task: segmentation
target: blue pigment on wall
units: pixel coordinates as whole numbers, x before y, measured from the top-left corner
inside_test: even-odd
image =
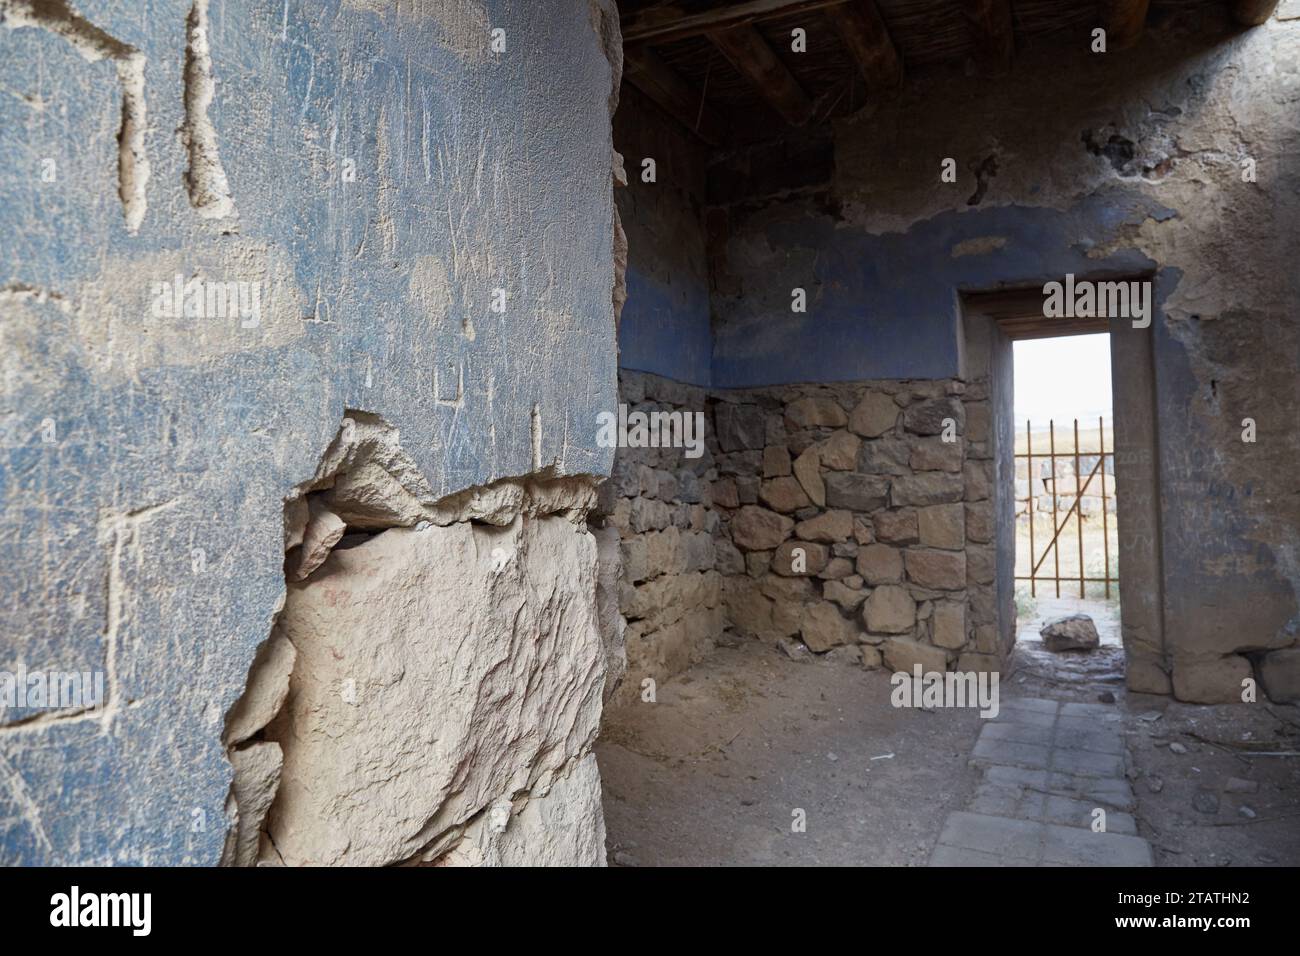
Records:
[[[681,285],[669,287],[645,277],[630,261],[626,277],[628,294],[619,329],[620,367],[652,373],[695,385],[709,385],[712,345],[709,324],[709,305],[706,288]]]
[[[830,217],[797,205],[761,227],[762,242],[741,234],[747,245],[772,249],[770,257],[746,261],[744,295],[715,303],[712,379],[716,387],[751,387],[798,382],[947,377],[958,373],[959,293],[1036,286],[1065,275],[1127,276],[1152,270],[1153,262],[1128,249],[1102,258],[1089,258],[1088,250],[1111,239],[1120,227],[1151,217],[1166,218],[1174,213],[1140,196],[1113,192],[1098,194],[1068,211],[1012,206],[946,213],[913,225],[907,232],[876,235],[840,225]],[[952,255],[959,243],[988,237],[1004,240],[1003,246],[970,255]],[[809,301],[805,315],[790,311],[791,289],[806,287]]]

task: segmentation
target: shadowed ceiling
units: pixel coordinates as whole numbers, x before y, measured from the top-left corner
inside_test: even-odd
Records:
[[[1108,53],[1134,46],[1148,22],[1193,9],[1227,5],[1238,23],[1255,26],[1269,17],[1278,0],[742,0],[619,0],[626,56],[625,78],[708,145],[721,146],[851,113],[873,96],[886,95],[913,75],[942,64],[964,63],[970,72],[997,72],[1008,68],[1018,50],[1037,42],[1090,42],[1093,28],[1106,29]],[[795,30],[805,30],[806,52],[792,50]]]

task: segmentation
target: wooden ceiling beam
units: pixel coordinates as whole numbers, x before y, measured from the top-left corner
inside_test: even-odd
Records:
[[[728,139],[727,122],[703,100],[703,95],[648,47],[625,50],[625,79],[711,147],[723,145]]]
[[[1122,50],[1131,47],[1137,43],[1143,32],[1149,6],[1149,0],[1099,0],[1101,23],[1106,32],[1107,50]]]
[[[890,36],[886,25],[874,0],[852,0],[841,5],[827,8],[824,13],[857,63],[870,91],[898,86],[902,80],[902,60]]]
[[[813,104],[792,74],[777,57],[758,30],[750,23],[721,30],[709,31],[706,35],[740,73],[746,77],[769,104],[791,126],[801,126],[809,120],[813,112]]]
[[[986,69],[995,70],[1004,69],[1010,65],[1014,51],[1014,33],[1010,0],[961,0],[968,23],[976,61]]]
[[[631,14],[622,20],[622,34],[625,46],[646,42],[665,43],[708,33],[729,27],[744,25],[766,17],[781,16],[818,11],[843,4],[847,0],[749,0],[695,14],[686,14],[681,8],[674,5],[650,8]]]
[[[1033,316],[1002,318],[997,320],[998,327],[1005,335],[1014,340],[1049,338],[1069,335],[1102,333],[1110,331],[1110,320],[1106,318],[1049,318],[1039,315]]]
[[[1262,24],[1270,18],[1278,5],[1278,0],[1233,0],[1232,5],[1233,18],[1240,24],[1246,26],[1257,26]]]

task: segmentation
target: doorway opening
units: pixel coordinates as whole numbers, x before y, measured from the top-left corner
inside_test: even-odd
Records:
[[[1040,642],[1049,650],[1085,649],[1095,629],[1097,646],[1112,648],[1122,661],[1119,579],[1119,525],[1109,331],[1086,331],[1080,334],[1020,338],[1013,342],[1015,430],[1014,442],[1015,564],[1016,642]]]

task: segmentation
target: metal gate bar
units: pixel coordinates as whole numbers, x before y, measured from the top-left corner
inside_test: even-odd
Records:
[[[1026,453],[1014,453],[1013,458],[1026,460],[1028,480],[1027,497],[1015,499],[1025,504],[1029,523],[1030,573],[1026,576],[1017,575],[1015,580],[1029,580],[1031,595],[1037,596],[1037,584],[1041,581],[1054,583],[1056,596],[1060,597],[1062,581],[1079,584],[1079,597],[1086,597],[1086,583],[1103,583],[1106,599],[1111,597],[1111,583],[1118,584],[1118,578],[1113,575],[1110,553],[1108,505],[1112,497],[1107,491],[1107,458],[1111,463],[1111,474],[1114,468],[1114,451],[1106,449],[1104,419],[1099,416],[1097,461],[1084,481],[1081,472],[1081,448],[1078,419],[1073,420],[1073,451],[1058,453],[1055,440],[1055,421],[1049,420],[1049,447],[1047,456],[1034,454],[1032,421],[1026,421]],[[1104,577],[1087,577],[1084,561],[1084,521],[1082,499],[1099,473],[1101,488],[1102,546],[1104,565]],[[1041,462],[1045,456],[1049,460],[1053,534],[1040,555],[1037,551],[1034,524],[1036,509],[1034,462],[1035,456]],[[1059,536],[1074,516],[1075,520],[1079,560],[1077,576],[1063,577],[1060,569]],[[1076,492],[1072,503],[1062,518],[1059,512],[1057,462],[1059,457],[1073,458]],[[1039,572],[1050,553],[1053,559],[1053,574]]]

